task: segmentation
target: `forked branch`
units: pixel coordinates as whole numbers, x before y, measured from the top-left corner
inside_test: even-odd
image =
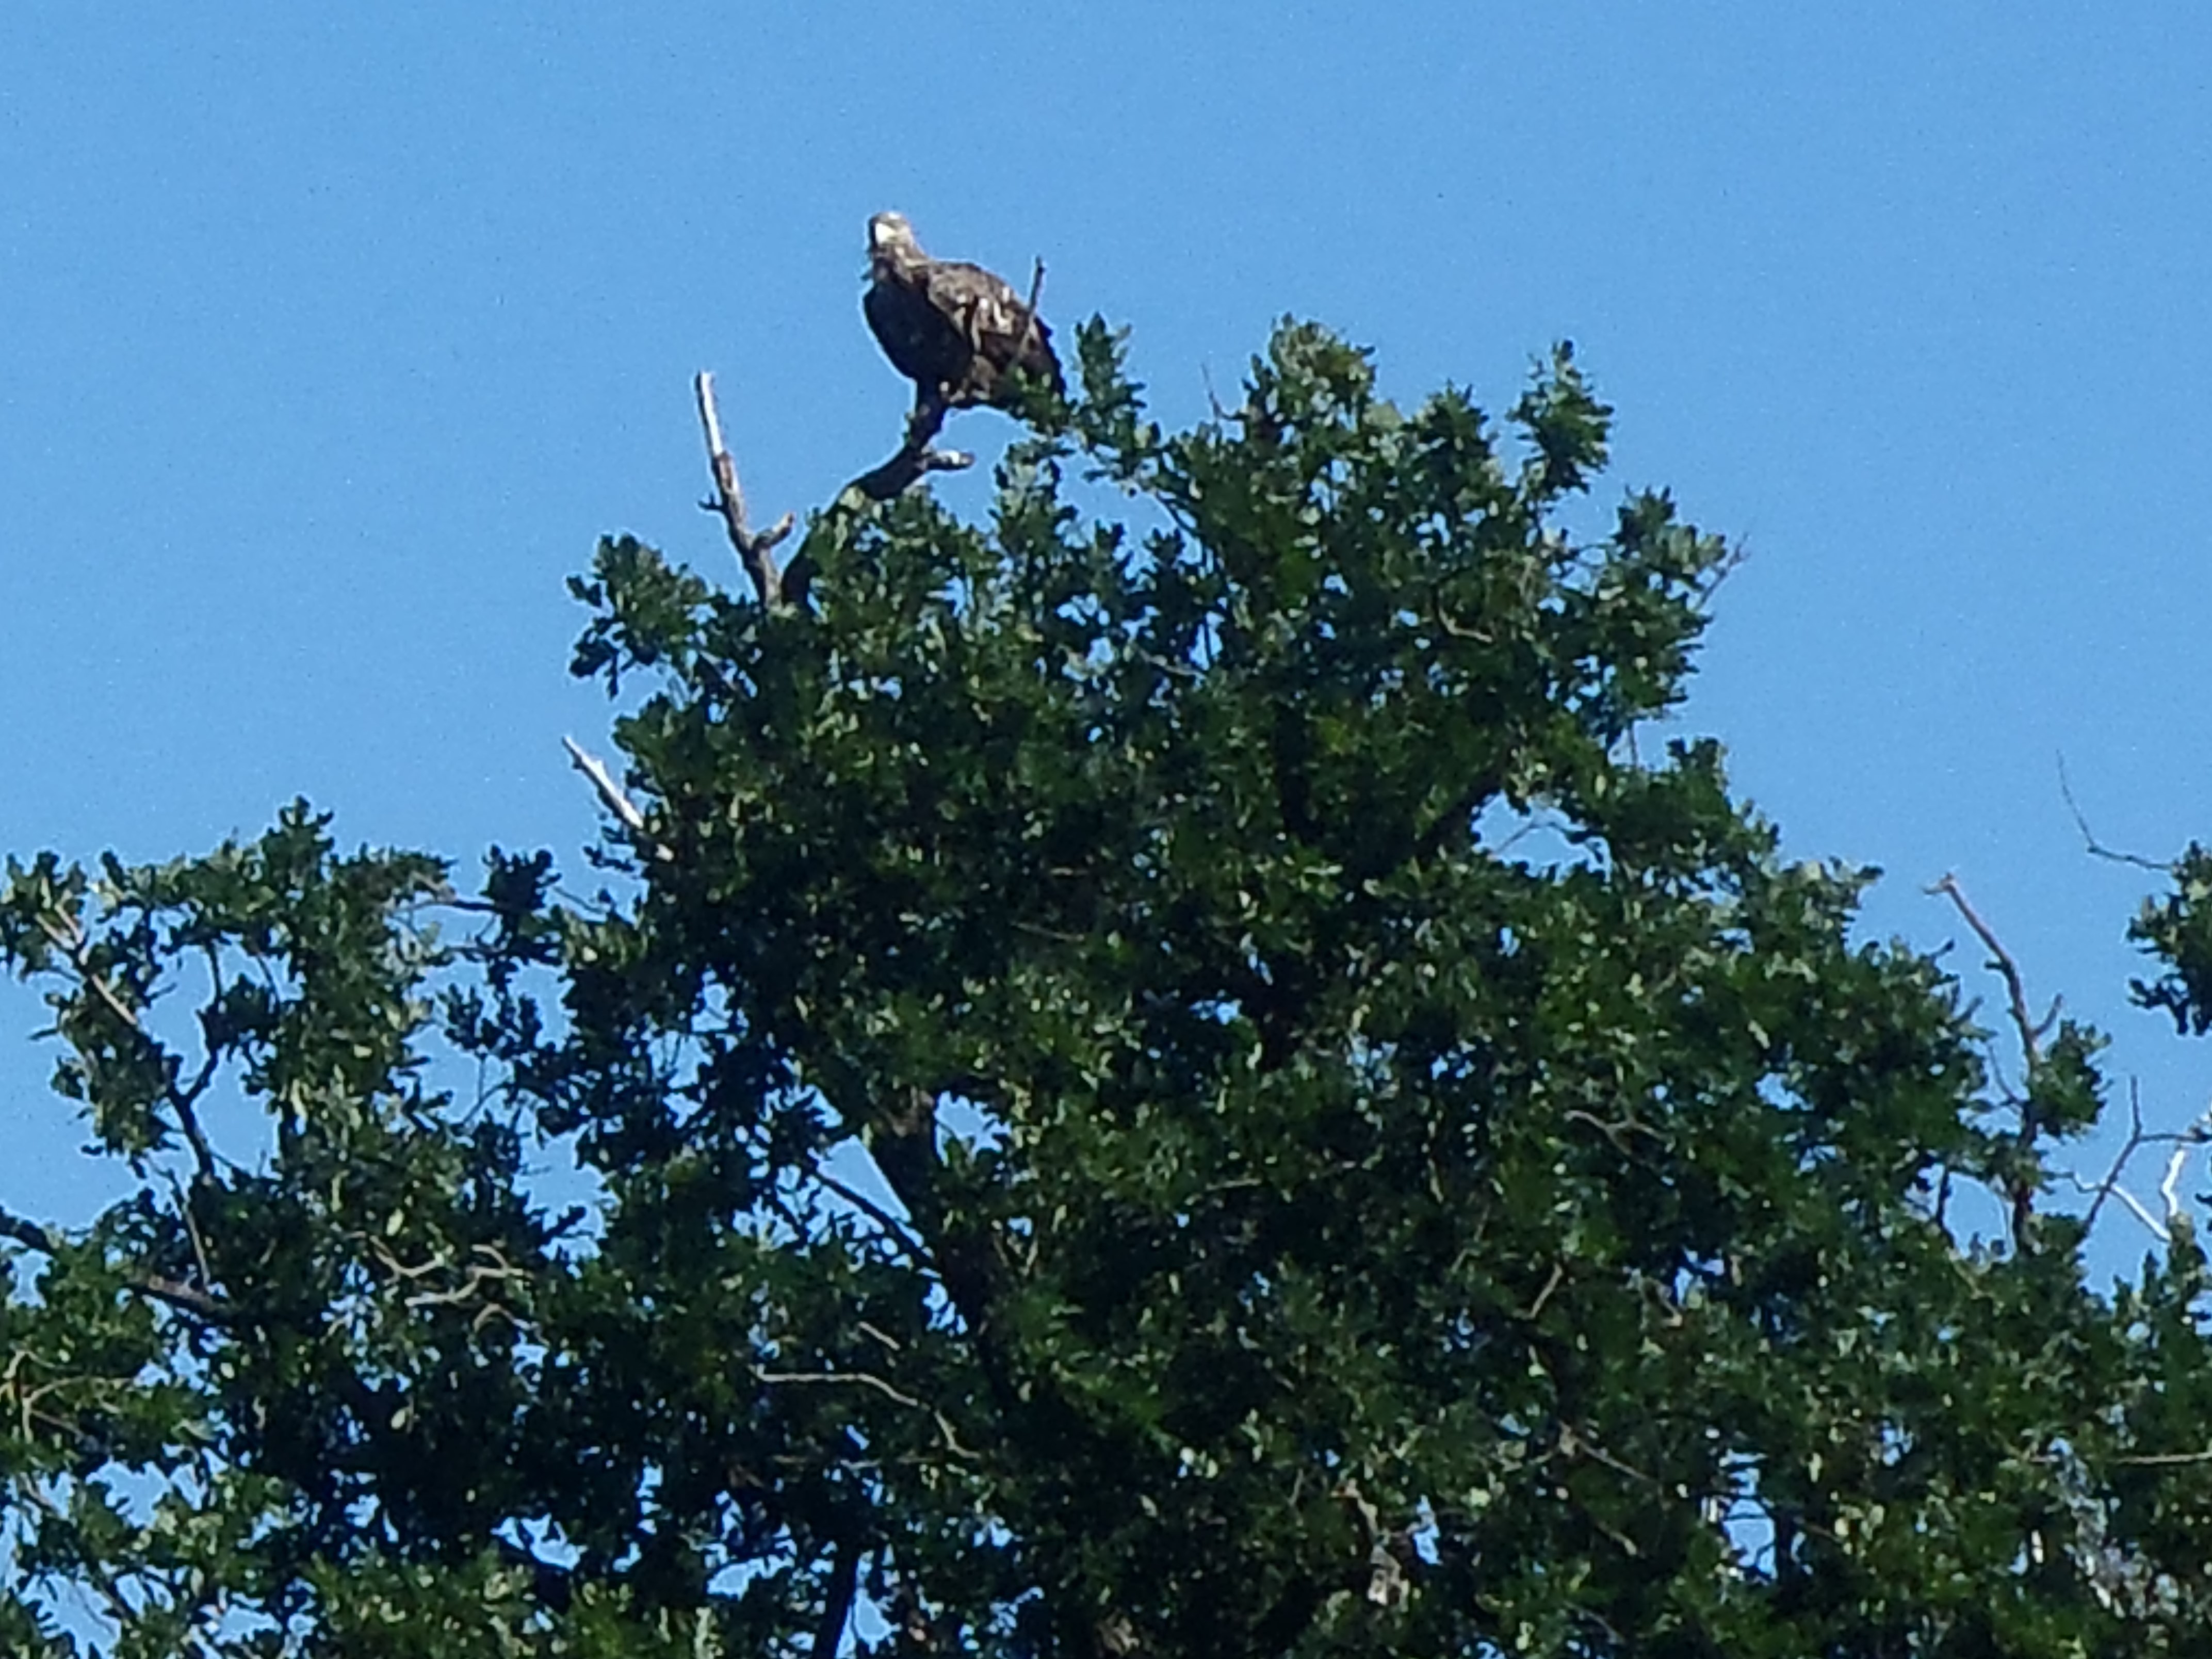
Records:
[[[734,462],[723,439],[711,372],[702,370],[695,378],[695,389],[716,494],[701,503],[702,509],[717,514],[723,521],[731,544],[753,583],[761,603],[769,609],[781,609],[786,603],[781,573],[773,550],[791,533],[796,520],[789,512],[766,530],[756,532],[750,528],[745,504]]]
[[[899,450],[883,464],[854,478],[841,493],[841,498],[857,495],[869,501],[890,501],[928,473],[963,470],[973,465],[975,457],[963,451],[936,449],[932,446],[952,406],[940,392],[921,391],[908,419],[905,437]]]
[[[2043,1040],[2057,1019],[2057,1002],[2039,1024],[2029,1009],[2023,977],[2014,958],[1966,897],[1954,874],[1948,873],[1924,890],[1948,897],[1989,953],[1989,966],[1997,973],[2006,987],[2009,1014],[2027,1071],[2027,1085],[2016,1098],[2021,1146],[2031,1148],[2041,1129],[2034,1111],[2035,1076],[2042,1062]],[[2035,1194],[2034,1182],[2023,1174],[2011,1182],[2008,1197],[2012,1234],[2016,1248],[2027,1248]]]

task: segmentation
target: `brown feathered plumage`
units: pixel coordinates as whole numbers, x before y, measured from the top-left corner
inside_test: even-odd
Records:
[[[1005,406],[1008,372],[1017,368],[1060,391],[1064,383],[1044,321],[1028,315],[1025,301],[1003,279],[975,264],[932,259],[922,251],[903,215],[884,211],[868,222],[871,283],[863,301],[868,325],[894,367],[916,384],[918,403],[937,400],[954,408],[984,404]]]

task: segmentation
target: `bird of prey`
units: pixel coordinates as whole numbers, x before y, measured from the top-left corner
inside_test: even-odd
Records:
[[[864,298],[864,312],[872,331],[894,367],[916,384],[916,410],[1009,405],[1009,374],[1017,368],[1060,392],[1064,385],[1047,326],[1008,283],[972,263],[933,259],[923,252],[903,214],[882,211],[868,221],[871,283]]]

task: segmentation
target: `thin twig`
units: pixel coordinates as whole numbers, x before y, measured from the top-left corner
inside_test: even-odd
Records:
[[[40,929],[76,969],[86,984],[116,1018],[135,1033],[143,1036],[137,1012],[124,1004],[105,978],[89,966],[88,944],[81,924],[74,924],[67,932],[58,927],[50,918],[39,917]]]
[[[168,1182],[179,1214],[184,1223],[201,1285],[211,1288],[215,1282],[208,1252],[190,1200],[181,1184],[170,1174]]]
[[[1553,1294],[1564,1280],[1566,1273],[1563,1264],[1554,1261],[1547,1281],[1528,1310],[1520,1316],[1524,1322],[1532,1323],[1539,1318]]]
[[[744,501],[733,460],[724,442],[710,371],[702,370],[695,377],[695,390],[716,491],[714,497],[700,502],[702,508],[722,518],[730,541],[753,583],[761,603],[769,609],[781,609],[785,603],[781,571],[772,550],[791,533],[796,520],[789,512],[767,530],[754,532],[748,525]]]
[[[2060,793],[2082,837],[2086,850],[2094,857],[2162,874],[2171,874],[2174,866],[2170,862],[2110,848],[2101,843],[2092,830],[2072,790],[2063,751],[2056,757]]]
[[[124,1003],[117,991],[91,963],[89,942],[82,924],[72,918],[66,931],[43,915],[39,920],[40,929],[59,951],[101,1004],[144,1045],[159,1051],[161,1046],[144,1028],[138,1012]],[[164,1097],[176,1113],[179,1126],[202,1175],[212,1180],[216,1168],[215,1152],[197,1116],[193,1103],[212,1070],[212,1055],[200,1081],[187,1091],[167,1089]]]
[[[870,1372],[853,1371],[810,1373],[771,1371],[755,1366],[755,1377],[764,1384],[815,1385],[858,1384],[867,1387],[900,1405],[914,1410],[928,1412],[934,1419],[948,1450],[965,1461],[980,1461],[979,1455],[962,1443],[946,1413]]]
[[[2032,1149],[2040,1128],[2034,1110],[2034,1081],[2041,1063],[2041,1040],[2058,1018],[2060,1005],[2057,1000],[2039,1026],[2029,1009],[2023,978],[2014,959],[1967,899],[1954,874],[1948,873],[1925,890],[1947,896],[1990,954],[1990,965],[1999,973],[2007,988],[2009,1012],[2026,1062],[2027,1086],[2017,1101],[2020,1140],[2023,1150]],[[2024,1175],[2013,1182],[2008,1194],[2010,1230],[2015,1249],[2028,1249],[2036,1190],[2033,1179]]]
[[[2090,1214],[2094,1214],[2106,1196],[2116,1196],[2149,1230],[2163,1242],[2171,1243],[2171,1232],[2166,1225],[2160,1221],[2144,1204],[2124,1187],[2115,1183],[2094,1190]],[[2079,1192],[2092,1193],[2093,1189],[2077,1176],[2063,1171],[2060,1177]]]
[[[2136,1467],[2166,1467],[2194,1464],[2212,1462],[2212,1449],[2202,1451],[2155,1454],[2115,1455],[2110,1461],[2115,1464]]]
[[[1201,380],[1211,410],[1215,420],[1224,423],[1235,417],[1233,413],[1224,406],[1218,396],[1208,365],[1201,364],[1200,368]]]
[[[2028,1008],[2022,976],[2015,962],[1992,930],[1968,901],[1954,874],[1948,873],[1924,890],[1932,895],[1947,896],[1990,954],[1990,965],[2000,974],[2008,989],[2010,1015],[2031,1069],[2039,1061],[2041,1037],[2050,1024],[2050,1016],[2039,1028]]]
[[[902,1252],[919,1265],[927,1266],[931,1259],[926,1248],[889,1212],[853,1188],[817,1167],[809,1171],[813,1180],[877,1224]]]
[[[1601,1134],[1624,1156],[1634,1156],[1625,1138],[1631,1133],[1639,1133],[1663,1146],[1667,1138],[1657,1130],[1629,1114],[1615,1122],[1607,1122],[1583,1109],[1570,1109],[1564,1115],[1566,1120],[1583,1122]]]
[[[119,1634],[127,1635],[141,1617],[142,1609],[132,1603],[118,1578],[106,1569],[95,1549],[80,1548],[76,1563],[106,1603],[109,1617],[114,1620]],[[69,1535],[78,1535],[77,1523],[42,1482],[21,1483],[17,1489]]]
[[[2141,1112],[2139,1082],[2130,1078],[2130,1131],[2128,1139],[2112,1162],[2104,1180],[2098,1187],[2084,1218],[2085,1231],[2094,1227],[2105,1199],[2116,1190],[2128,1163],[2147,1139]]]
[[[1018,372],[1022,358],[1030,343],[1036,325],[1045,275],[1045,265],[1041,255],[1034,260],[1032,282],[1027,300],[1022,312],[1008,365],[1010,372]]]
[[[894,1353],[902,1352],[904,1345],[866,1320],[855,1320],[855,1328]]]

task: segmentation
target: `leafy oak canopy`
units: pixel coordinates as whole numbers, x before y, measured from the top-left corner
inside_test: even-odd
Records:
[[[1639,760],[1631,734],[1678,701],[1725,547],[1641,493],[1593,540],[1559,519],[1604,463],[1607,414],[1563,349],[1497,428],[1455,389],[1406,412],[1377,398],[1366,358],[1313,327],[1282,328],[1235,412],[1173,436],[1152,424],[1100,325],[1079,339],[1082,388],[1012,450],[990,522],[964,524],[923,494],[815,521],[812,608],[767,612],[622,539],[602,545],[576,666],[629,699],[616,732],[647,830],[602,848],[613,896],[559,898],[548,858],[495,855],[480,898],[458,896],[437,860],[334,846],[304,806],[258,842],[159,868],[12,865],[0,952],[48,990],[64,1050],[57,1081],[137,1188],[82,1233],[10,1217],[27,1282],[0,1310],[0,1467],[11,1557],[0,1651],[143,1655],[820,1655],[857,1642],[911,1655],[2040,1655],[2198,1651],[2212,1620],[2212,1371],[2197,1326],[2205,1265],[2191,1234],[2112,1297],[2084,1289],[2078,1225],[2044,1205],[2045,1152],[2097,1113],[2094,1035],[2066,1030],[2011,1100],[1995,1091],[1957,987],[1928,958],[1846,939],[1863,874],[1784,862],[1703,743]],[[2187,1022],[2203,1004],[2202,870],[2142,927],[2179,976],[2142,993]],[[2023,1199],[2017,1237],[1971,1249],[1942,1206],[1954,1190]],[[1083,477],[1125,488],[1157,528],[1130,529],[1071,505]],[[571,1146],[598,1185],[564,1212],[530,1170]]]

